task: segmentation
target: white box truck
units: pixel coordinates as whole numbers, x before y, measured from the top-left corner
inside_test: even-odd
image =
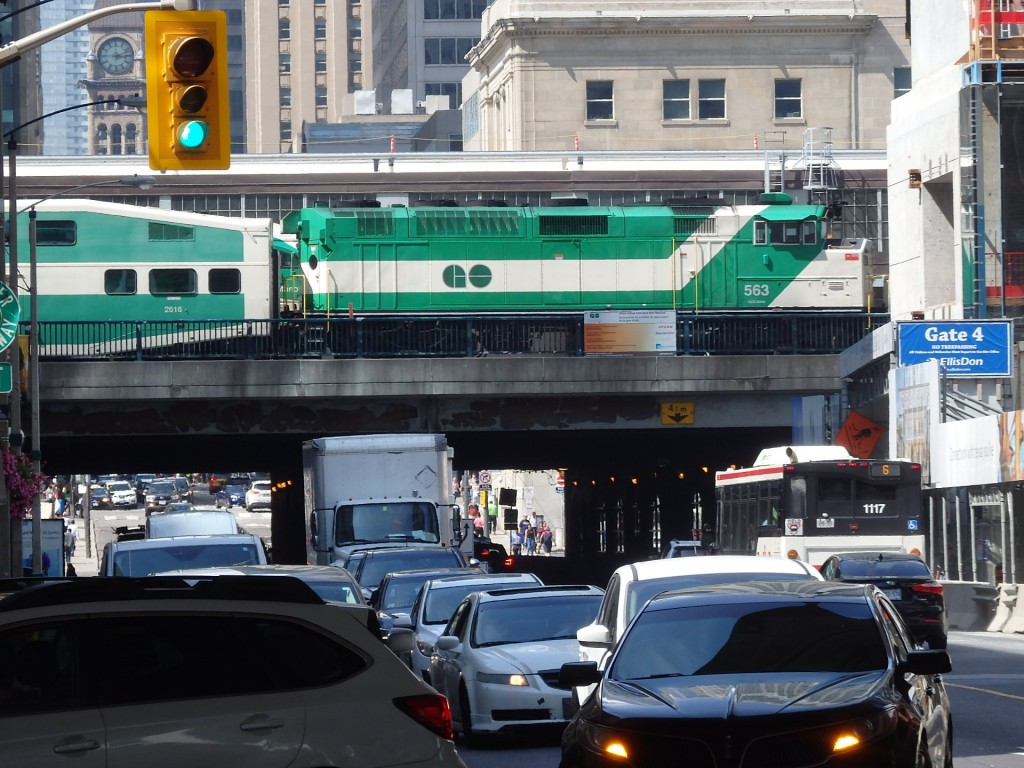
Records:
[[[304,502],[306,523],[307,561],[311,564],[344,566],[351,552],[358,548],[390,546],[458,546],[472,556],[472,531],[466,536],[452,492],[451,472],[452,454],[444,434],[379,434],[320,438],[303,443]]]

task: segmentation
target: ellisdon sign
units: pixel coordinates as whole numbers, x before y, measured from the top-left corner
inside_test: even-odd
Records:
[[[898,323],[898,358],[900,366],[908,366],[936,359],[944,375],[955,377],[1008,377],[1012,375],[1012,350],[1013,330],[1011,321],[996,320],[992,321],[962,321],[940,322],[916,321]]]

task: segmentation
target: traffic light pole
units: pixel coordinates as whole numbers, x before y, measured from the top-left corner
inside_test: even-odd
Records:
[[[100,18],[124,12],[161,10],[194,11],[198,9],[198,0],[158,0],[154,2],[129,3],[97,9],[74,18],[69,19],[51,27],[31,34],[0,47],[0,67],[18,58],[24,53],[35,49],[46,43],[58,38],[71,31],[87,25]]]

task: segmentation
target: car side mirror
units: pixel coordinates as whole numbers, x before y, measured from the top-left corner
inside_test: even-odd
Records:
[[[947,673],[952,670],[951,660],[946,650],[918,650],[909,652],[906,660],[897,665],[897,673],[909,673],[917,675],[930,675]]]
[[[585,662],[571,662],[563,664],[559,670],[558,682],[560,686],[567,688],[585,686],[595,684],[600,681],[602,674],[596,662],[589,661]]]
[[[412,629],[413,625],[411,617],[401,614],[403,615],[396,616],[393,621],[393,626],[397,628],[408,628]]]
[[[576,636],[579,643],[583,645],[610,648],[612,643],[609,629],[603,625],[595,624],[591,624],[577,630]]]
[[[448,635],[442,635],[437,640],[434,647],[438,650],[452,650],[459,646],[461,643],[460,639],[456,636]]]
[[[411,629],[394,627],[390,631],[386,640],[386,644],[389,649],[396,654],[411,652],[416,646],[415,634]]]

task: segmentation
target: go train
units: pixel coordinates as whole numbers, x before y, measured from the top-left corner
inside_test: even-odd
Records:
[[[86,200],[53,199],[37,206],[36,247],[39,315],[46,321],[250,320],[343,314],[576,312],[612,309],[667,309],[697,311],[786,309],[863,310],[868,304],[871,245],[867,239],[830,239],[833,209],[816,205],[792,205],[786,195],[773,195],[759,205],[689,204],[677,206],[595,207],[304,208],[287,215],[278,234],[271,220],[215,216]],[[28,320],[29,222],[25,212],[19,214],[19,275],[24,319]]]

